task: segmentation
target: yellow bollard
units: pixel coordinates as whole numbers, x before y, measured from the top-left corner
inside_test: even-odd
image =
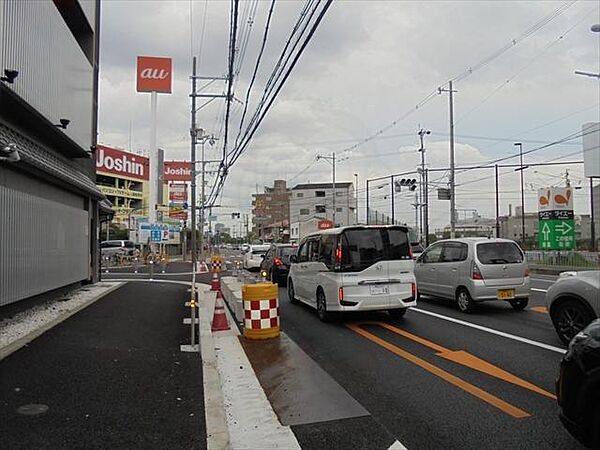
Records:
[[[279,304],[278,295],[278,286],[271,283],[258,283],[256,284],[248,284],[242,285],[242,295],[244,314],[244,324],[243,335],[249,339],[267,339],[279,337],[280,331]]]
[[[222,257],[219,255],[215,255],[211,256],[211,266],[212,270],[211,271],[215,273],[217,272],[221,272],[223,270],[223,266]]]

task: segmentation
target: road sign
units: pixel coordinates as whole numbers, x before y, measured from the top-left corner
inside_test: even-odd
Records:
[[[561,219],[551,219],[547,220],[539,220],[539,245],[540,249],[553,250],[571,250],[575,248],[575,224],[573,219],[559,220]]]
[[[160,229],[152,229],[150,232],[151,241],[154,242],[161,242],[162,240],[162,230]]]

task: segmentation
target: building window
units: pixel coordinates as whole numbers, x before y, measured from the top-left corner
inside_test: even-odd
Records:
[[[342,212],[343,208],[339,207],[336,207],[336,212]]]
[[[316,205],[315,207],[316,213],[326,213],[326,209],[325,205]]]
[[[315,191],[315,196],[318,197],[325,197],[325,191]]]
[[[342,197],[344,194],[344,192],[340,191],[336,191],[336,197]]]
[[[297,193],[296,196],[297,198],[301,198],[304,197],[304,193]]]
[[[309,209],[300,209],[300,215],[308,215],[309,213]]]

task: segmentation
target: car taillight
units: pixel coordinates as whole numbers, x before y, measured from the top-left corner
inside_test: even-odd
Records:
[[[481,272],[479,268],[476,263],[473,263],[472,268],[471,274],[471,278],[474,280],[483,280],[483,277]]]
[[[411,293],[414,300],[416,298],[417,290],[416,283],[412,282],[414,283],[411,283]]]
[[[409,244],[408,249],[408,251],[410,259],[413,259],[413,253],[411,248]]]
[[[341,263],[342,261],[342,256],[343,256],[341,247],[337,247],[339,248],[336,248],[335,255],[336,263]]]
[[[279,267],[279,265],[280,267],[283,263],[280,257],[275,257],[274,260],[274,265]]]
[[[529,269],[527,266],[524,271],[524,277],[528,277],[530,274]]]
[[[344,299],[344,292],[343,287],[339,287],[338,292],[338,299],[341,303]]]

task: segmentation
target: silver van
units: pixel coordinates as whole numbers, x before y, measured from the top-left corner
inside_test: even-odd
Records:
[[[523,310],[527,305],[530,292],[530,282],[529,271],[524,253],[515,241],[504,239],[476,238],[462,238],[438,241],[431,245],[416,259],[414,272],[417,282],[418,295],[424,294],[449,299],[456,300],[459,309],[464,312],[471,312],[477,302],[493,300],[508,301],[515,310]]]
[[[291,265],[288,277],[288,296],[291,302],[301,301],[315,308],[321,321],[326,321],[332,312],[386,310],[393,318],[399,318],[404,315],[408,307],[416,305],[416,286],[413,272],[414,262],[412,258],[407,228],[402,226],[349,226],[324,230],[309,235],[302,239],[297,254],[290,257]]]

